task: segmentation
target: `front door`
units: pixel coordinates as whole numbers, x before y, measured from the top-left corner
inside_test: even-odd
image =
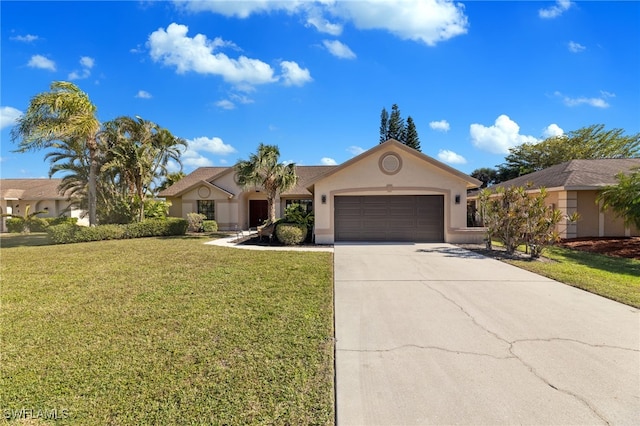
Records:
[[[268,204],[266,200],[249,200],[249,227],[254,228],[258,226],[263,224],[268,218]]]

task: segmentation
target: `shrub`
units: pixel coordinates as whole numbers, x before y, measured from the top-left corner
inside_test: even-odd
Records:
[[[206,219],[206,215],[192,212],[187,214],[188,228],[189,232],[202,232],[203,221]]]
[[[117,239],[138,238],[156,236],[161,236],[184,235],[187,229],[188,224],[186,220],[179,218],[170,218],[165,220],[159,219],[151,219],[136,223],[123,225],[111,224],[92,227],[85,227],[66,223],[49,227],[47,231],[50,241],[54,244],[62,244]]]
[[[31,232],[45,232],[46,230],[49,226],[49,222],[44,218],[34,217],[29,222],[29,227]]]
[[[218,230],[218,225],[216,221],[214,220],[203,220],[202,227],[203,232],[208,232],[206,233],[213,232],[217,232]]]
[[[169,217],[165,221],[166,227],[165,231],[164,236],[171,236],[184,235],[188,228],[188,221],[182,218]]]
[[[279,223],[276,228],[275,232],[276,236],[280,242],[286,245],[295,245],[300,244],[305,241],[308,231],[307,227],[305,225],[292,223]]]
[[[8,218],[5,223],[6,223],[7,229],[9,233],[22,233],[24,229],[24,224],[23,226],[24,221],[22,218],[18,217],[11,217],[13,218]]]
[[[49,226],[54,226],[62,224],[77,224],[78,218],[69,217],[65,216],[60,216],[56,217],[53,217],[43,218],[48,222]]]

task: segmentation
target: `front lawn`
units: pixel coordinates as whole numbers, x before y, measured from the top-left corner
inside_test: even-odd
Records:
[[[0,313],[1,363],[0,404],[4,415],[21,412],[47,416],[57,409],[58,424],[136,424],[332,424],[334,419],[333,396],[333,339],[332,258],[330,253],[248,251],[204,245],[202,239],[176,237],[126,240],[52,246],[4,248],[0,249],[1,295],[2,309]]]
[[[632,306],[640,308],[640,260],[621,258],[586,252],[553,246],[543,251],[543,256],[554,262],[548,262],[521,260],[507,260],[514,265],[553,279]]]

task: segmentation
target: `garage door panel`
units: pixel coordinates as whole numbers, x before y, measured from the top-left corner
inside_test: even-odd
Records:
[[[336,241],[399,241],[440,242],[444,240],[444,197],[440,195],[426,196],[339,196],[335,198],[335,206],[334,217]]]

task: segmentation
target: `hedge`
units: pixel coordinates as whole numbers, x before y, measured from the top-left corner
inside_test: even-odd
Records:
[[[189,223],[185,219],[177,218],[168,218],[166,219],[149,219],[136,223],[121,225],[101,225],[93,227],[85,227],[72,224],[66,224],[51,226],[46,230],[50,241],[54,244],[62,244],[95,241],[160,236],[185,235]]]
[[[32,218],[29,228],[30,232],[44,232],[51,226],[63,224],[76,224],[79,219],[63,216],[58,217]],[[23,228],[24,218],[20,217],[13,217],[6,220],[7,230],[11,233],[22,233],[24,229]]]

